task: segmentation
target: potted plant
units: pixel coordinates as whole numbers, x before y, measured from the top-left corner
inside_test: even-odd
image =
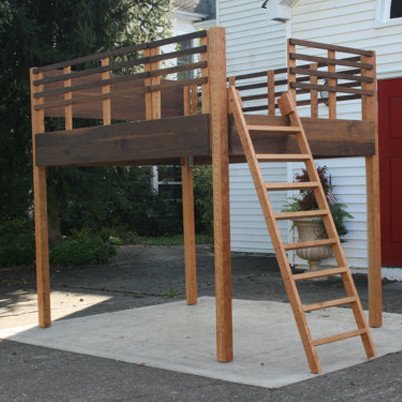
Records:
[[[346,210],[346,205],[338,201],[333,192],[333,187],[331,177],[327,175],[327,166],[317,166],[317,170],[321,181],[338,234],[341,239],[348,233],[347,229],[345,225],[345,218],[354,218]],[[327,238],[322,219],[318,218],[310,218],[306,219],[293,219],[294,226],[297,230],[298,238],[300,242],[317,240]],[[296,253],[300,258],[308,260],[309,267],[312,271],[320,269],[320,261],[333,255],[331,246],[323,246],[321,247],[315,247],[300,249],[296,250]],[[307,189],[305,190],[300,190],[300,197],[295,197],[288,205],[285,211],[306,211],[319,209],[312,189]],[[294,177],[296,182],[306,182],[310,181],[306,169],[302,169],[302,171]]]

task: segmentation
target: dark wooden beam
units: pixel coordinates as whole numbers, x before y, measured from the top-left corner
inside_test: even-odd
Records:
[[[176,158],[187,156],[199,156],[210,155],[210,140],[209,115],[197,115],[199,116],[177,117],[156,120],[115,124],[108,126],[89,127],[67,131],[38,134],[36,140],[37,166],[99,166],[113,163],[120,164],[129,163],[136,160],[152,160]]]
[[[309,118],[302,118],[303,125],[315,158],[349,157],[373,155],[375,152],[375,127],[373,123],[368,121],[342,120],[315,119]],[[297,148],[296,143],[293,137],[282,133],[264,133],[260,132],[254,136],[254,141],[257,153],[293,153],[297,152]],[[288,124],[286,118],[282,117],[272,117],[256,115],[246,115],[246,119],[249,124],[258,124],[283,126]],[[230,136],[231,156],[231,162],[241,161],[243,152],[235,127],[231,124]]]

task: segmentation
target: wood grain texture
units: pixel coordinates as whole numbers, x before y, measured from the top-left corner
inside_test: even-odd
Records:
[[[267,74],[268,88],[267,87],[268,93],[268,115],[271,116],[275,116],[275,74],[274,70],[270,70]]]
[[[34,92],[42,90],[41,86],[35,88],[31,83],[36,79],[41,79],[42,73],[34,74],[32,68],[30,73],[31,89],[31,108],[32,130],[33,156],[33,177],[34,199],[35,232],[36,254],[36,271],[37,289],[38,311],[38,321],[40,327],[45,328],[51,326],[50,293],[49,251],[48,240],[48,225],[47,202],[46,168],[37,166],[37,156],[36,139],[41,136],[45,129],[44,119],[44,115],[43,111],[35,111],[34,106],[42,100],[36,100],[33,96]]]
[[[329,91],[328,94],[328,113],[329,119],[336,119],[337,113],[337,102],[336,98],[337,96],[336,92]],[[329,77],[331,78],[328,78],[328,86],[331,87],[336,87],[337,85],[337,79],[333,77]],[[328,64],[328,73],[333,74],[335,74],[336,70],[336,66],[332,64]],[[336,58],[336,54],[334,50],[329,50],[328,53],[328,58],[330,59],[334,59]]]
[[[211,28],[208,34],[209,89],[211,131],[213,182],[214,238],[216,307],[217,355],[218,362],[230,362],[233,358],[232,299],[230,240],[230,214],[229,191],[229,168],[228,145],[228,117],[226,79],[226,53],[225,32],[224,28]],[[208,95],[204,95],[203,89],[203,108]]]
[[[311,118],[318,118],[319,116],[318,91],[314,89],[312,89],[310,93],[311,107]],[[317,85],[317,76],[311,75],[310,79],[310,83],[313,85]],[[317,64],[315,63],[311,65],[310,66],[310,70],[315,71],[313,72],[317,71]]]
[[[68,66],[72,66],[102,59],[108,57],[112,57],[135,52],[140,50],[144,50],[151,47],[158,47],[174,43],[179,43],[193,39],[207,37],[207,30],[203,30],[201,31],[197,31],[173,37],[140,44],[106,51],[70,60],[64,61],[41,67],[32,68],[34,73],[42,73]],[[40,80],[36,76],[35,80]]]
[[[295,282],[292,279],[292,275],[279,227],[274,217],[274,211],[266,189],[267,184],[264,179],[260,166],[257,159],[252,139],[249,131],[247,122],[242,112],[242,108],[239,95],[235,88],[231,87],[229,90],[229,101],[230,107],[246,157],[265,221],[275,252],[280,271],[295,319],[310,368],[313,373],[319,373],[320,366],[317,354],[312,344],[312,336],[308,326],[306,318],[302,310],[302,305]],[[293,96],[289,93],[289,97]]]
[[[381,252],[381,216],[380,193],[379,159],[378,142],[378,121],[377,96],[376,69],[363,71],[363,75],[373,78],[374,83],[363,83],[361,88],[374,91],[376,95],[372,97],[364,96],[362,99],[362,117],[364,121],[369,121],[375,123],[375,154],[366,158],[366,182],[367,200],[368,244],[368,272],[369,294],[369,320],[370,326],[376,328],[382,326],[382,280],[381,269],[382,265]],[[376,60],[375,55],[371,57],[362,57],[363,62],[372,64],[376,67]]]
[[[119,83],[110,84],[111,114],[115,120],[145,120],[145,115],[144,94],[146,91],[144,84],[144,80],[130,80]],[[78,91],[73,95],[76,97],[98,97],[99,99],[94,101],[72,105],[74,118],[98,119],[102,120],[103,116],[102,101],[110,95],[101,93],[101,88],[94,89],[85,89]],[[161,88],[161,107],[162,117],[183,116],[183,92],[181,87]],[[46,117],[64,117],[64,104],[69,100],[65,100],[63,94],[51,97],[52,102],[58,102],[62,105],[58,107],[44,110]],[[74,80],[76,85],[78,82],[82,84],[91,83],[87,77]],[[60,88],[64,89],[62,83],[56,83],[44,86],[50,88]],[[161,79],[161,86],[172,81]],[[178,81],[173,81],[174,85]]]
[[[193,168],[189,158],[182,158],[181,161],[182,194],[183,210],[183,227],[184,247],[185,269],[186,298],[187,304],[192,305],[197,304],[197,282],[196,259],[195,221],[194,204],[194,193]],[[192,92],[190,87],[185,87],[183,91],[184,107],[184,112],[185,116],[194,115],[197,113],[197,109],[192,108]]]
[[[343,53],[349,53],[357,55],[366,56],[373,56],[373,51],[366,50],[355,48],[341,46],[310,41],[292,38],[288,40],[292,45],[296,45],[313,48],[330,50],[333,51],[337,51]]]
[[[318,158],[333,157],[360,156],[373,155],[375,151],[375,126],[373,122],[367,121],[345,120],[337,120],[302,118],[302,122],[314,156]],[[269,153],[294,153],[298,152],[296,141],[289,135],[280,135],[271,132],[259,132],[254,139],[254,145],[257,153],[265,153],[269,149]],[[259,115],[244,115],[248,125],[261,125],[285,127],[289,121],[284,117],[274,117]],[[231,162],[238,156],[244,155],[235,126],[230,119],[230,150]]]
[[[375,356],[376,351],[368,326],[352,275],[348,265],[332,215],[329,213],[322,218],[326,233],[329,241],[334,241],[332,248],[337,264],[337,268],[345,267],[346,271],[342,276],[343,285],[347,296],[355,299],[351,306],[358,330],[362,331],[361,338],[367,357],[370,358]],[[312,156],[311,149],[303,125],[297,110],[296,104],[290,94],[284,93],[280,99],[279,104],[282,114],[289,117],[291,125],[301,128],[300,134],[297,138],[298,145],[301,152],[310,154],[312,158],[305,163],[309,179],[320,184],[314,191],[315,198],[319,209],[330,211],[328,201],[320,180],[318,172]]]
[[[64,108],[65,122],[65,129],[68,130],[72,130],[73,128],[73,113],[72,106],[67,106]],[[64,85],[65,89],[69,89],[72,85],[72,81],[73,80],[69,79],[64,81]],[[72,99],[72,93],[67,91],[64,95],[64,100],[68,101]],[[69,74],[71,71],[71,66],[68,66],[63,69],[64,74]]]
[[[174,158],[179,158],[185,156],[208,156],[210,152],[209,127],[209,115],[199,115],[198,116],[178,117],[147,121],[115,124],[108,126],[101,126],[77,129],[67,132],[55,132],[38,135],[35,142],[37,152],[36,165],[41,166],[99,166],[105,164],[117,162],[121,164],[137,160],[152,160]]]
[[[110,97],[103,100],[102,105],[102,110],[103,124],[106,125],[110,125],[111,123],[111,101]],[[102,94],[110,94],[110,89],[111,91],[110,85],[104,85],[106,86],[102,86]],[[108,70],[104,72],[101,74],[103,80],[107,80],[110,79],[110,71]],[[111,63],[109,58],[105,58],[101,60],[101,65],[103,66],[107,66]]]

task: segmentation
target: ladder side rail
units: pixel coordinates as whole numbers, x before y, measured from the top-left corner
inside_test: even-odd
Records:
[[[238,91],[233,86],[229,88],[229,102],[230,110],[234,117],[239,135],[251,173],[266,223],[274,248],[285,287],[299,331],[303,345],[310,368],[313,373],[318,373],[320,370],[320,365],[317,353],[314,347],[311,333],[304,313],[302,304],[295,282],[292,278],[292,275],[277,222],[274,218],[274,213],[267,192],[265,188],[265,184],[243,113]]]

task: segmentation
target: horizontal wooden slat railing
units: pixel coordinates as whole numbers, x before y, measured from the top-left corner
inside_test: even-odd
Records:
[[[365,72],[373,70],[373,64],[362,61],[362,57],[368,57],[374,53],[370,51],[295,39],[290,39],[288,46],[288,68],[282,68],[238,75],[229,78],[240,92],[243,105],[243,112],[257,112],[268,111],[268,115],[275,115],[274,110],[278,108],[274,101],[285,91],[289,88],[296,97],[298,106],[306,106],[311,105],[311,117],[318,118],[318,104],[325,104],[329,106],[331,118],[336,117],[336,103],[360,99],[364,96],[373,96],[373,91],[362,88],[362,85],[373,83],[373,78],[368,76]],[[306,46],[310,50],[327,50],[325,57],[305,53]],[[298,60],[311,62],[311,64],[297,64]],[[342,57],[336,58],[336,52],[343,53]],[[299,50],[296,46],[304,48]]]
[[[181,96],[183,87],[192,87],[196,86],[200,93],[208,82],[207,31],[200,31],[184,35],[104,52],[46,66],[32,68],[31,86],[35,89],[32,96],[37,101],[34,107],[35,111],[44,110],[45,116],[58,117],[63,117],[62,109],[69,108],[74,113],[73,105],[79,105],[97,102],[102,105],[104,101],[122,100],[129,96],[137,96],[133,109],[138,107],[138,97],[143,97],[146,105],[146,93],[161,93],[161,91],[177,89]],[[189,40],[193,43],[191,48],[180,49],[181,44],[188,44]],[[81,108],[79,118],[84,113]]]
[[[312,117],[318,117],[318,103],[325,103],[328,107],[328,117],[334,120],[337,116],[337,101],[360,99],[365,96],[375,96],[374,90],[364,88],[364,84],[372,84],[375,80],[366,73],[375,69],[375,65],[366,61],[366,57],[371,57],[375,54],[371,51],[290,38],[288,42],[288,87],[298,103],[302,101],[304,105],[308,104],[305,99],[298,98],[298,94],[309,95]],[[305,61],[313,62],[309,68],[299,63]],[[318,56],[322,51],[326,52],[323,56]],[[340,96],[337,94],[350,94]]]

